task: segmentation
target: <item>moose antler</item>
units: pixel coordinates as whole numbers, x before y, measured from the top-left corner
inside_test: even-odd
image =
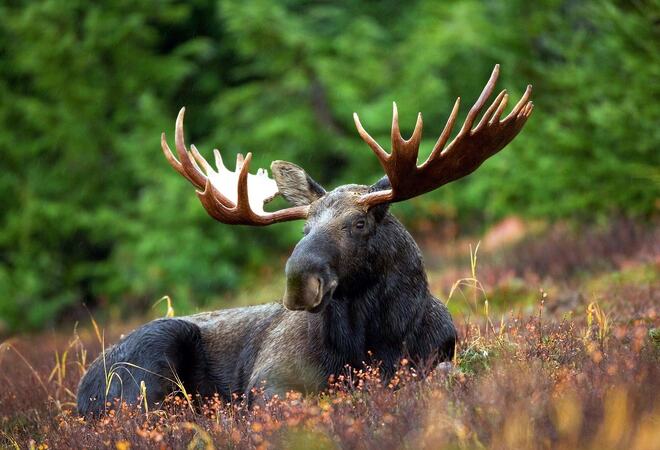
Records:
[[[483,162],[506,146],[520,131],[533,110],[533,104],[529,100],[532,88],[529,84],[523,96],[508,116],[504,120],[499,120],[509,99],[506,90],[502,91],[486,111],[477,126],[473,129],[473,124],[493,91],[499,74],[499,65],[496,65],[488,82],[474,105],[470,110],[458,135],[445,147],[457,118],[460,102],[460,96],[456,101],[446,124],[429,157],[421,166],[416,166],[423,125],[421,112],[419,113],[413,134],[410,139],[404,140],[400,133],[396,103],[393,104],[393,114],[391,134],[392,152],[388,153],[364,130],[356,113],[354,113],[355,124],[361,137],[375,153],[389,180],[391,189],[364,194],[359,201],[370,207],[380,203],[401,201],[423,194],[469,174],[479,167]]]
[[[183,126],[185,108],[181,108],[177,118],[175,132],[175,144],[179,159],[174,156],[167,143],[164,132],[161,136],[161,145],[165,156],[174,169],[187,179],[198,189],[197,195],[210,216],[223,223],[232,224],[258,225],[262,226],[280,222],[307,218],[308,206],[291,207],[271,213],[263,211],[263,205],[279,193],[277,186],[264,169],[259,169],[256,175],[249,174],[249,170],[252,154],[248,152],[244,159],[242,154],[237,154],[236,171],[232,172],[225,167],[219,151],[214,149],[217,171],[203,158],[194,145],[188,150],[185,145]]]

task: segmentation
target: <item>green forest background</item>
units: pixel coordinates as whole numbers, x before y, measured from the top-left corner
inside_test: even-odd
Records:
[[[388,143],[392,100],[398,101],[404,134],[411,133],[417,111],[423,111],[426,126],[422,154],[425,158],[442,128],[456,96],[463,96],[462,118],[479,93],[496,62],[503,67],[498,88],[507,88],[516,102],[528,82],[534,85],[535,112],[518,139],[472,176],[395,209],[410,224],[421,218],[456,222],[476,231],[509,214],[548,220],[601,221],[624,214],[645,221],[658,213],[660,192],[660,48],[660,1],[543,0],[539,1],[272,1],[192,0],[185,2],[154,1],[6,0],[0,7],[0,326],[10,331],[34,329],[59,323],[84,303],[89,307],[145,309],[163,295],[171,295],[179,305],[203,307],[245,284],[276,256],[287,252],[300,236],[301,223],[281,224],[261,229],[220,225],[209,218],[195,197],[193,188],[169,167],[158,144],[163,129],[172,137],[177,109],[187,105],[186,135],[206,156],[217,146],[230,162],[236,152],[254,151],[255,169],[281,158],[299,164],[329,188],[348,182],[372,183],[382,175],[377,161],[355,131],[351,115],[356,110],[368,130],[382,143]]]

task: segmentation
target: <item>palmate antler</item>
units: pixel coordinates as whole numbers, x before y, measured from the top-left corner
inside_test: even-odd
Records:
[[[175,145],[179,159],[177,160],[168,145],[163,132],[161,136],[161,145],[165,156],[174,169],[187,179],[198,189],[197,194],[210,216],[223,223],[232,224],[258,225],[262,226],[280,222],[307,218],[308,206],[291,207],[271,213],[263,211],[263,205],[274,197],[278,192],[277,186],[264,169],[259,169],[256,175],[249,174],[249,170],[252,154],[248,152],[244,159],[242,154],[237,154],[236,171],[231,173],[224,165],[219,151],[214,149],[217,171],[201,156],[193,144],[189,150],[185,147],[183,124],[185,108],[181,108],[177,118],[175,132]]]
[[[523,96],[508,116],[504,120],[499,120],[509,99],[506,90],[502,91],[487,110],[476,127],[472,128],[475,121],[494,89],[499,73],[499,65],[496,65],[487,84],[475,104],[470,110],[458,135],[445,147],[457,118],[460,102],[460,96],[456,101],[448,120],[428,159],[421,165],[417,166],[417,160],[423,125],[421,113],[419,113],[414,131],[410,139],[404,140],[400,133],[397,108],[394,102],[391,135],[392,153],[387,153],[363,128],[356,113],[354,113],[354,121],[360,135],[375,153],[389,180],[392,189],[370,193],[361,197],[360,201],[370,207],[380,203],[402,201],[431,191],[443,185],[468,175],[480,166],[483,162],[506,146],[520,131],[533,110],[533,104],[529,100],[532,88],[529,84]]]
[[[458,114],[460,98],[456,100],[449,118],[428,159],[421,166],[416,165],[423,125],[420,113],[411,139],[404,140],[400,133],[397,108],[394,103],[391,136],[393,150],[389,154],[364,130],[356,113],[353,119],[360,135],[375,153],[389,180],[391,188],[363,195],[358,201],[369,207],[382,203],[402,201],[428,192],[471,173],[487,159],[505,147],[519,132],[532,112],[531,85],[527,87],[525,93],[509,115],[505,119],[499,120],[509,99],[506,91],[502,91],[486,111],[476,127],[471,128],[492,93],[499,74],[499,65],[496,65],[487,84],[476,102],[469,112],[459,134],[446,146]],[[160,141],[165,155],[174,169],[191,182],[198,189],[197,194],[208,213],[218,221],[229,224],[268,225],[273,223],[307,218],[309,206],[297,206],[270,213],[264,211],[263,205],[278,194],[277,184],[260,168],[255,176],[248,173],[252,154],[237,154],[236,172],[231,172],[224,166],[219,151],[215,149],[217,171],[203,158],[193,145],[189,151],[185,145],[183,127],[185,108],[181,108],[176,122],[175,141],[178,160],[169,148],[163,133]]]

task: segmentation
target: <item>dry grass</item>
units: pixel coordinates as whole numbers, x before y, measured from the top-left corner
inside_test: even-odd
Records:
[[[183,394],[168,398],[161,410],[147,410],[144,404],[132,407],[116,404],[109,416],[97,421],[86,421],[73,413],[76,386],[89,361],[102,349],[98,341],[115,342],[117,332],[103,338],[102,331],[86,330],[22,338],[3,343],[0,352],[0,448],[377,448],[381,450],[400,448],[503,448],[594,449],[621,448],[658,449],[660,440],[660,335],[659,328],[660,270],[657,263],[636,249],[619,263],[615,262],[606,270],[591,274],[564,272],[559,289],[552,285],[542,292],[539,284],[527,288],[536,293],[533,301],[511,311],[483,307],[497,283],[481,283],[474,250],[464,281],[457,283],[450,301],[465,307],[457,319],[460,338],[453,368],[443,368],[427,374],[415,372],[404,360],[396,377],[386,386],[380,382],[377,368],[356,369],[350,377],[333,380],[330,390],[320,395],[305,398],[296,393],[262,402],[248,410],[238,398],[226,405],[219,398],[197,399],[194,409]],[[570,289],[577,294],[569,306],[555,308],[558,293]]]

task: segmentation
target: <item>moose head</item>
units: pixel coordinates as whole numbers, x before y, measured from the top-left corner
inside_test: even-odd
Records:
[[[355,112],[354,119],[358,132],[377,157],[386,175],[374,185],[345,185],[328,192],[301,168],[289,162],[275,161],[270,165],[274,180],[270,179],[265,170],[259,169],[255,175],[248,173],[252,154],[237,156],[235,173],[224,167],[219,151],[215,150],[216,170],[203,158],[194,145],[187,149],[184,141],[183,122],[185,109],[181,109],[177,119],[175,139],[178,161],[172,153],[163,134],[161,138],[162,148],[170,164],[197,188],[197,195],[210,216],[223,223],[262,226],[285,221],[305,219],[304,236],[296,246],[286,265],[287,282],[283,302],[288,309],[318,312],[337,289],[355,288],[367,281],[374,268],[364,271],[365,262],[379,261],[373,254],[394,241],[391,228],[383,225],[389,204],[416,197],[469,174],[478,168],[484,161],[504,148],[519,132],[532,112],[531,84],[510,113],[501,119],[508,100],[507,91],[500,92],[474,127],[475,122],[493,92],[499,73],[497,64],[480,96],[470,110],[457,136],[447,145],[458,115],[460,96],[456,101],[446,124],[426,161],[418,166],[417,161],[423,126],[422,116],[420,112],[412,135],[408,140],[401,137],[397,107],[394,102],[391,135],[391,151],[387,152],[363,127]],[[265,213],[264,205],[280,193],[293,207]]]

